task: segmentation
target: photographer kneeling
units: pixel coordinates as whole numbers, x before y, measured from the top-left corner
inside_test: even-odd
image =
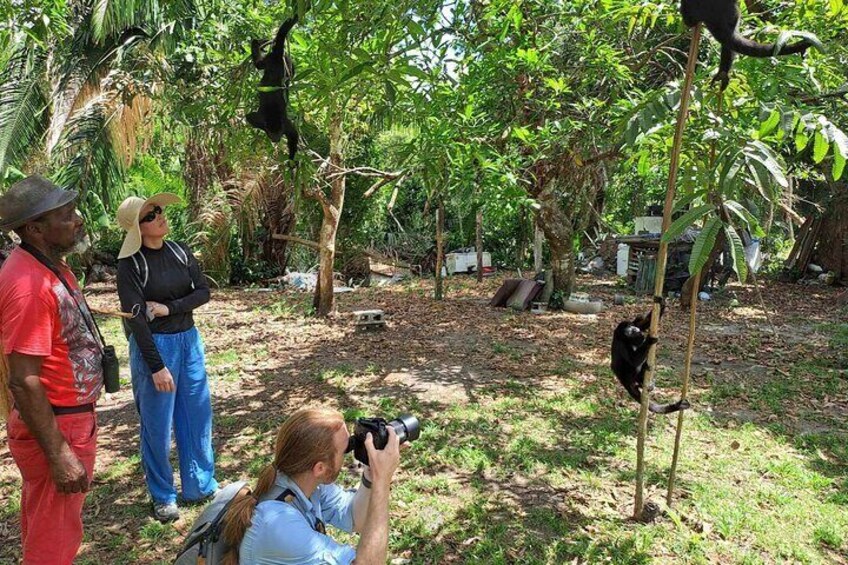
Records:
[[[387,441],[383,450],[375,449],[373,435],[369,432],[363,442],[369,464],[356,491],[346,491],[334,484],[342,468],[345,454],[355,447],[341,414],[334,410],[308,408],[296,411],[282,425],[277,436],[274,462],[262,471],[254,492],[238,497],[226,512],[223,536],[230,548],[224,560],[227,565],[250,564],[384,564],[387,556],[389,487],[399,461],[400,439],[392,425],[386,426]],[[342,530],[362,534],[357,548],[339,544],[326,534],[325,522]]]

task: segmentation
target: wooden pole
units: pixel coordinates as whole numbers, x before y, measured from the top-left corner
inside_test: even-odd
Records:
[[[476,224],[476,242],[477,264],[477,282],[480,283],[483,281],[483,213],[482,207],[477,209]]]
[[[690,309],[689,330],[687,348],[685,359],[685,369],[680,398],[686,401],[691,375],[691,367],[694,350],[697,315],[697,304],[701,281],[701,276],[704,271],[702,266],[702,270],[694,274],[694,281],[693,290],[690,295]],[[666,501],[668,506],[672,505],[673,494],[681,443],[684,418],[684,410],[679,410],[673,455],[668,484]],[[714,198],[713,192],[714,186],[713,182],[715,177],[714,172],[716,159],[717,141],[713,138],[710,148],[710,169],[711,173],[708,194],[708,200],[713,202]],[[719,88],[717,103],[717,116],[721,116],[723,108],[723,92]]]
[[[685,364],[685,369],[680,398],[683,400],[687,399],[691,371],[692,359],[694,350],[696,327],[696,313],[698,297],[698,289],[700,288],[701,272],[694,274],[695,287],[695,291],[691,293],[690,302],[690,308],[689,331]],[[666,501],[668,506],[672,506],[672,500],[676,475],[676,470],[679,456],[685,410],[679,410],[678,417],[673,456],[668,484],[667,496]]]
[[[444,205],[440,197],[437,209],[436,242],[437,249],[435,281],[435,300],[443,300],[443,283],[442,270],[444,262],[443,243],[444,215]]]
[[[696,67],[702,27],[699,23],[693,30],[685,78],[681,94],[680,106],[672,151],[662,225],[662,232],[666,233],[671,223],[680,154],[688,113],[691,89]],[[642,514],[644,503],[644,455],[650,397],[649,385],[652,381],[657,355],[656,343],[649,348],[648,368],[644,376],[638,429],[637,448],[636,490],[634,500],[634,518],[639,519]],[[657,336],[660,322],[660,303],[663,293],[668,250],[668,243],[661,239],[658,252],[654,292],[654,299],[649,336]]]

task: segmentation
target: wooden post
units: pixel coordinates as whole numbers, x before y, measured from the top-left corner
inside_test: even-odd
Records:
[[[480,283],[483,281],[483,213],[482,207],[477,209],[476,226],[476,241],[477,263],[477,282]]]
[[[437,210],[436,240],[437,248],[435,282],[435,300],[443,300],[443,284],[442,269],[444,264],[443,241],[444,217],[444,205],[440,197]]]
[[[672,151],[662,225],[662,232],[666,233],[671,224],[680,154],[689,108],[690,95],[696,67],[701,34],[701,24],[694,27],[688,57],[688,63],[680,100],[680,106]],[[657,352],[656,343],[650,347],[648,361],[649,370],[645,372],[642,389],[637,442],[636,490],[634,500],[634,518],[639,519],[642,514],[644,503],[644,456],[650,397],[649,385],[652,381],[656,362]],[[668,250],[668,243],[661,239],[657,260],[657,264],[654,291],[654,299],[649,336],[657,337],[660,319],[660,303],[663,293]]]

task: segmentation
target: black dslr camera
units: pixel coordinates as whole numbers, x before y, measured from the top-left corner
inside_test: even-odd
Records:
[[[391,426],[395,431],[401,443],[418,439],[420,435],[420,425],[418,419],[411,415],[405,414],[393,420],[387,422],[384,418],[357,418],[353,433],[350,437],[347,452],[353,451],[355,459],[368,466],[368,457],[365,445],[366,435],[371,432],[375,448],[379,450],[384,449],[388,441],[388,427]]]

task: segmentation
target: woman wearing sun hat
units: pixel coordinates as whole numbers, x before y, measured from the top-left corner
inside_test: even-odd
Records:
[[[118,291],[123,311],[132,314],[125,326],[129,341],[132,387],[141,426],[141,459],[156,518],[163,522],[179,519],[172,469],[169,459],[172,425],[176,436],[183,499],[188,502],[203,500],[215,492],[218,486],[214,476],[214,460],[211,438],[212,416],[210,394],[206,375],[203,343],[193,320],[192,311],[210,300],[209,286],[192,252],[186,245],[165,240],[169,230],[163,207],[180,202],[179,197],[167,192],[146,198],[128,197],[117,210],[117,222],[127,233],[118,257]]]

